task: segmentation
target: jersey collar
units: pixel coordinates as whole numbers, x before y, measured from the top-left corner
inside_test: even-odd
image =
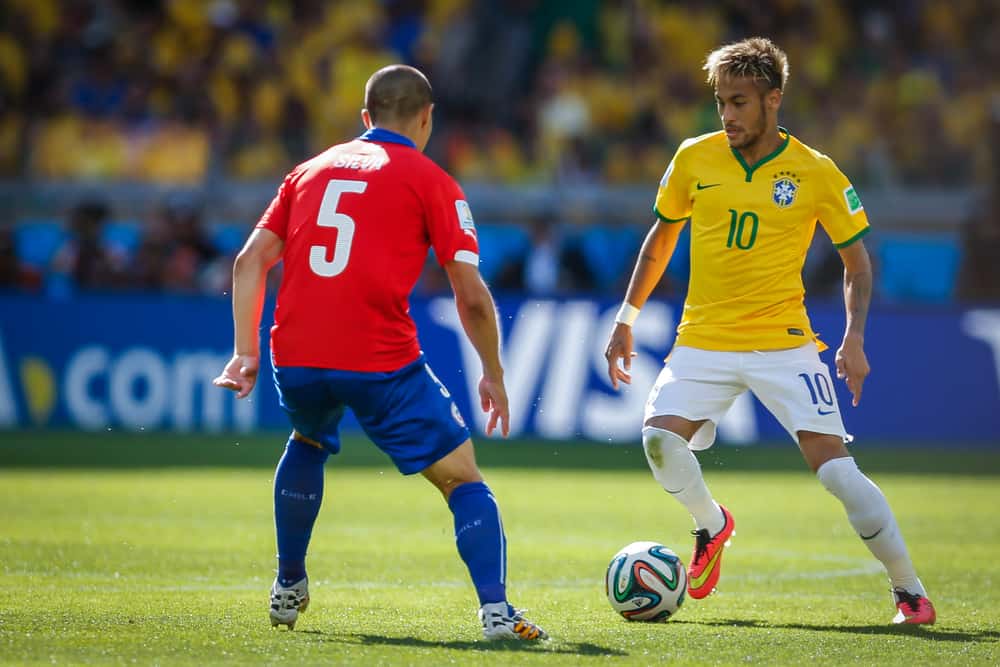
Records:
[[[405,136],[382,128],[372,127],[359,137],[361,140],[385,143],[395,143],[404,145],[412,148],[416,148],[416,144],[412,140]]]
[[[779,126],[777,130],[785,135],[784,141],[780,144],[776,150],[761,159],[751,166],[747,164],[741,153],[735,148],[731,148],[732,152],[746,172],[745,182],[751,182],[753,173],[761,166],[777,157],[781,153],[782,153],[789,144],[791,136],[789,132],[786,128]]]

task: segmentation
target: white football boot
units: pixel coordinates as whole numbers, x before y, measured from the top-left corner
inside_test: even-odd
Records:
[[[517,610],[505,602],[484,604],[478,612],[478,616],[483,628],[484,638],[489,641],[498,640],[548,640],[549,636],[542,628],[526,619],[523,615],[523,610]]]
[[[286,625],[292,631],[300,613],[306,611],[309,603],[308,582],[306,577],[289,587],[282,587],[275,578],[270,594],[270,618],[272,626]]]

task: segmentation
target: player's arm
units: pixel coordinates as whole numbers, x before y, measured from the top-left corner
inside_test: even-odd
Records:
[[[618,316],[606,350],[605,356],[608,362],[608,373],[613,387],[617,390],[619,380],[627,384],[631,384],[631,377],[629,373],[633,351],[632,322],[660,280],[675,250],[684,222],[668,222],[657,220],[648,233],[639,252],[627,291],[625,301]],[[623,362],[624,368],[619,365],[619,360]]]
[[[502,435],[506,437],[509,432],[509,408],[503,377],[503,370],[500,358],[500,342],[495,305],[492,297],[481,277],[477,266],[463,261],[450,261],[444,265],[455,296],[456,305],[462,325],[481,361],[483,374],[479,387],[481,406],[484,411],[490,414],[485,432],[490,435],[499,423]]]
[[[859,403],[863,383],[870,370],[863,348],[865,328],[872,290],[872,272],[870,259],[862,239],[871,229],[862,202],[854,187],[830,159],[824,156],[818,162],[823,179],[817,198],[816,217],[838,249],[845,267],[844,278],[844,295],[846,311],[846,322],[844,339],[836,354],[837,376],[845,380],[852,394],[854,407]]]
[[[863,241],[859,239],[845,247],[839,248],[839,252],[845,267],[844,274],[844,294],[846,313],[846,322],[844,339],[836,354],[836,364],[838,377],[845,379],[853,398],[852,405],[857,406],[861,397],[862,387],[870,369],[864,350],[864,333],[871,298],[873,278],[870,258]]]
[[[256,228],[235,260],[233,271],[234,354],[220,375],[212,382],[216,386],[236,391],[238,399],[247,396],[254,387],[259,366],[259,328],[266,288],[267,271],[281,258],[284,242],[279,236],[267,229]]]

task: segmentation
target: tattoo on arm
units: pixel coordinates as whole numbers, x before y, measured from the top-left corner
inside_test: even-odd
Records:
[[[854,333],[863,334],[868,313],[872,292],[872,272],[865,271],[852,274],[845,273],[845,301],[848,331]]]

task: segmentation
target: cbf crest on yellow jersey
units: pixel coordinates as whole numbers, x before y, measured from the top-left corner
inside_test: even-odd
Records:
[[[825,348],[812,330],[805,308],[801,271],[818,221],[838,248],[846,247],[864,236],[870,228],[859,196],[831,159],[802,143],[780,127],[783,143],[771,154],[750,166],[738,151],[730,148],[724,132],[716,132],[683,141],[661,180],[654,206],[654,213],[665,223],[691,223],[691,276],[676,344],[709,350],[736,351],[788,349],[814,340],[821,350]]]

